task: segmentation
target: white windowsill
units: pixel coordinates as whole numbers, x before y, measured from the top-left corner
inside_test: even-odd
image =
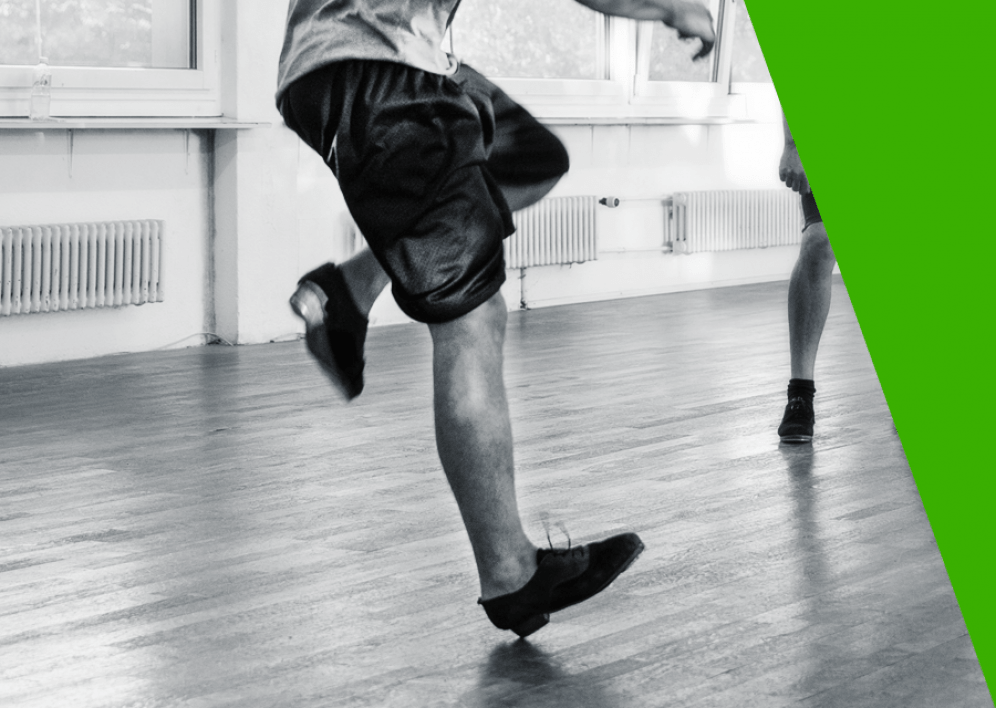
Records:
[[[760,122],[751,118],[715,117],[694,117],[656,116],[642,117],[638,116],[624,117],[558,117],[549,116],[538,118],[542,123],[548,125],[601,126],[632,126],[715,125],[746,124]]]
[[[227,129],[246,129],[258,127],[268,127],[271,123],[242,121],[223,117],[210,117],[206,118],[138,117],[115,118],[111,117],[70,117],[62,118],[55,117],[42,121],[36,121],[25,118],[0,118],[0,130],[139,130],[204,129],[208,130]]]

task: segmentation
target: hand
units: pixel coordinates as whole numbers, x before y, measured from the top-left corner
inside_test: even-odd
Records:
[[[670,19],[664,21],[666,25],[678,31],[679,38],[684,39],[699,38],[703,46],[693,58],[695,60],[708,56],[715,44],[716,38],[711,14],[705,6],[693,0],[677,0],[673,5],[673,13]]]
[[[779,167],[779,178],[792,190],[803,195],[809,193],[811,189],[795,144],[787,144],[784,148]]]

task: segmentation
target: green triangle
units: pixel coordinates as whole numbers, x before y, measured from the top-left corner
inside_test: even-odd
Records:
[[[996,675],[996,473],[991,451],[996,277],[993,234],[982,209],[993,200],[993,135],[989,98],[992,88],[992,55],[984,35],[995,19],[991,3],[974,2],[949,6],[943,13],[924,3],[802,3],[786,0],[750,0],[748,8],[771,74],[814,189],[853,304],[983,672],[991,679]]]

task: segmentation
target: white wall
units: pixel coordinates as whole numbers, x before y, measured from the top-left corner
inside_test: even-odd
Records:
[[[210,136],[200,132],[172,131],[74,131],[71,152],[67,131],[0,131],[0,225],[8,226],[114,220],[161,219],[165,222],[163,261],[165,301],[138,306],[0,317],[0,366],[61,360],[164,347],[183,339],[186,345],[202,343],[204,338],[191,336],[211,328],[210,246],[211,240],[209,160]]]
[[[215,227],[214,259],[216,282],[215,308],[217,325],[222,336],[235,343],[260,343],[297,331],[296,322],[286,302],[298,274],[297,251],[297,167],[299,150],[297,137],[283,125],[274,101],[277,78],[277,62],[282,44],[287,2],[230,2],[224,4],[222,54],[223,109],[227,115],[262,124],[249,130],[219,130],[215,143],[214,179]]]

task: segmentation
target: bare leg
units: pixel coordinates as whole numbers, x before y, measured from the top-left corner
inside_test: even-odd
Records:
[[[434,349],[435,419],[437,446],[444,470],[457,502],[473,548],[478,569],[482,600],[516,591],[526,584],[536,570],[536,548],[526,536],[520,519],[515,491],[512,437],[503,376],[503,348],[507,315],[504,299],[499,293],[472,312],[452,322],[430,325]]]
[[[367,316],[377,298],[390,281],[386,273],[368,247],[364,249],[339,265],[342,274],[348,288],[358,308],[363,315]]]
[[[809,226],[804,232],[800,254],[790,279],[788,302],[788,313],[790,333],[791,373],[792,378],[813,380],[818,347],[830,306],[833,267],[835,263],[835,257],[823,223],[817,222]]]
[[[483,600],[520,590],[536,572],[536,548],[524,533],[518,509],[514,480],[514,461],[511,429],[503,375],[503,349],[507,309],[500,292],[475,310],[452,322],[430,325],[434,348],[435,415],[437,446],[445,473],[453,491],[474,550]],[[367,316],[380,292],[391,281],[369,249],[365,249],[339,266],[360,311]],[[536,185],[501,187],[513,212],[539,201],[556,185],[559,177]]]

